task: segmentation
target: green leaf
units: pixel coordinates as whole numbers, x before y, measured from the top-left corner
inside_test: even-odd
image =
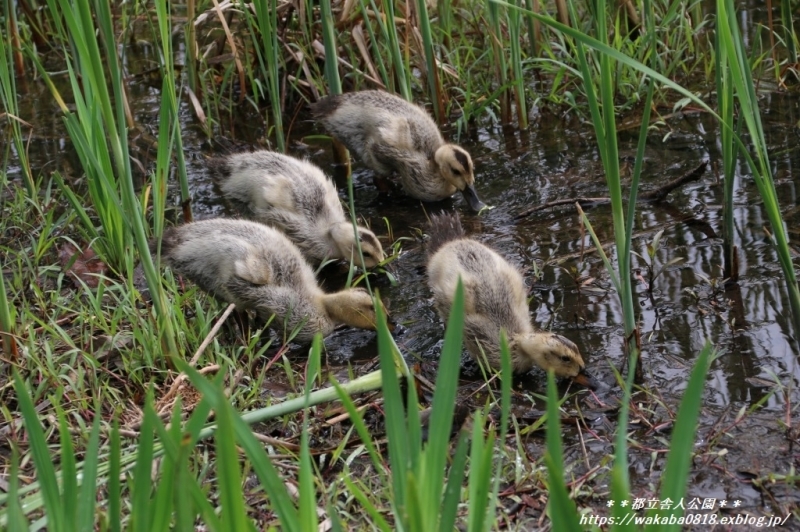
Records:
[[[545,461],[548,470],[549,492],[549,512],[554,530],[573,532],[578,532],[582,530],[574,502],[570,499],[564,479],[564,466],[562,448],[560,420],[554,375],[551,370],[548,374],[547,403],[547,425]]]
[[[55,470],[48,446],[33,403],[23,380],[15,369],[14,374],[14,386],[30,444],[31,451],[46,510],[48,526],[55,532],[66,530],[65,513],[58,483],[56,479]]]

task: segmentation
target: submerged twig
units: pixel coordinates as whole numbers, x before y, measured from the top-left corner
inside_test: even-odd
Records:
[[[656,189],[642,193],[637,199],[646,202],[657,202],[661,201],[673,190],[689,182],[697,180],[705,171],[709,161],[703,161],[696,168]],[[610,203],[611,199],[608,197],[582,197],[578,198],[571,198],[554,201],[532,207],[514,216],[516,220],[526,217],[534,213],[554,207],[566,205],[573,205],[577,202],[581,207],[585,208]]]

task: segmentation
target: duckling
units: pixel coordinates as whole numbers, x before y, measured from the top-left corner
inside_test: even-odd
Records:
[[[240,309],[253,309],[265,322],[273,315],[285,331],[300,330],[295,338],[299,343],[309,342],[318,331],[327,337],[338,323],[366,329],[375,329],[376,317],[371,296],[362,289],[351,289],[329,294],[322,291],[318,285],[313,270],[293,243],[276,229],[259,223],[243,220],[218,218],[194,222],[169,229],[164,233],[162,244],[162,257],[173,270],[190,279],[203,290],[226,302],[235,304]],[[151,242],[151,248],[155,248],[155,242]]]
[[[208,164],[213,177],[228,200],[247,217],[282,230],[310,260],[320,262],[328,258],[355,260],[357,265],[366,268],[376,267],[385,258],[382,246],[373,232],[358,225],[357,231],[364,259],[363,264],[360,259],[352,224],[346,216],[334,185],[318,167],[308,162],[275,152],[262,150],[249,153],[242,153],[211,159]]]
[[[457,190],[461,192],[472,210],[479,211],[486,206],[479,199],[474,187],[474,167],[469,153],[457,145],[446,143],[435,123],[424,109],[390,93],[374,90],[369,90],[325,97],[311,106],[313,114],[330,133],[358,155],[365,164],[384,178],[397,171],[403,188],[409,196],[425,201],[438,201],[452,196]]]
[[[547,370],[553,370],[556,376],[572,378],[581,384],[590,385],[590,381],[584,372],[585,364],[576,345],[561,335],[535,330],[531,322],[522,275],[501,256],[481,243],[466,237],[458,216],[444,214],[432,217],[430,229],[429,257],[427,266],[429,281],[439,315],[446,321],[450,312],[459,276],[464,286],[465,320],[464,339],[472,358],[480,360],[483,352],[492,368],[500,368],[500,330],[505,328],[509,343],[512,367],[515,372],[527,372],[535,365]]]

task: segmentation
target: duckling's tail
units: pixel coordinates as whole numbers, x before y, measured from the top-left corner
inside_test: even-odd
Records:
[[[165,229],[161,240],[161,256],[164,263],[169,264],[173,250],[179,243],[179,227],[170,227]],[[158,246],[158,238],[153,238],[147,243],[151,254],[154,256],[157,252]]]
[[[214,182],[221,183],[227,180],[232,175],[232,169],[229,158],[225,156],[221,156],[219,157],[212,157],[207,160],[207,167]]]
[[[443,213],[441,214],[432,216],[429,226],[430,239],[428,245],[428,252],[429,256],[433,255],[439,248],[448,242],[466,237],[466,234],[461,224],[460,218],[457,213]]]
[[[309,105],[313,117],[317,119],[323,119],[333,114],[340,106],[343,100],[343,95],[331,95],[322,98],[318,101]]]

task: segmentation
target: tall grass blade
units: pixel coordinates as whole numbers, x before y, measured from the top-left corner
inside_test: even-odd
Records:
[[[178,361],[177,365],[182,372],[186,373],[194,386],[202,393],[204,398],[219,416],[219,411],[226,411],[226,419],[230,421],[228,428],[230,433],[235,435],[238,442],[245,451],[260,482],[269,496],[273,511],[277,514],[284,530],[296,531],[301,530],[300,519],[297,509],[286,491],[284,484],[271,461],[267,455],[262,444],[254,437],[250,429],[233,409],[229,403],[219,383],[212,383],[198,372],[183,361]],[[310,404],[309,398],[301,397],[303,405]],[[228,462],[235,462],[237,456],[234,451],[232,460],[228,458]],[[197,492],[194,497],[197,504],[201,494]],[[205,431],[200,431],[197,438],[202,438]],[[226,524],[221,530],[230,530]],[[242,486],[238,484],[239,492]],[[218,453],[224,452],[219,448]],[[248,530],[251,525],[248,521]],[[236,466],[238,473],[238,462]]]
[[[76,472],[74,449],[71,439],[71,434],[65,418],[63,410],[58,406],[56,410],[59,428],[61,473],[61,502],[63,509],[64,529],[71,529],[76,525],[78,493],[77,491]]]
[[[171,159],[173,155],[177,163],[177,171],[181,194],[181,201],[185,223],[191,222],[193,217],[191,207],[191,203],[182,137],[180,133],[179,108],[177,97],[178,89],[175,83],[175,75],[174,54],[172,46],[172,19],[168,6],[167,0],[156,0],[155,4],[161,48],[161,64],[163,84],[161,94],[161,105],[168,110],[170,134],[166,138],[159,136],[158,151],[158,159],[165,157]],[[190,78],[194,70],[193,61],[190,61]],[[192,28],[193,36],[193,24],[189,24]],[[173,151],[173,144],[177,149]],[[164,124],[160,123],[158,129]],[[166,151],[166,155],[161,154]]]
[[[691,374],[679,407],[672,436],[659,495],[661,500],[670,499],[674,501],[680,501],[686,494],[691,466],[696,433],[696,428],[702,403],[703,392],[706,378],[713,356],[713,347],[707,341],[696,362]],[[651,514],[663,516],[674,515],[680,518],[682,510],[674,506],[668,510],[657,509]],[[675,524],[656,528],[665,532],[681,530],[681,525]]]
[[[151,522],[151,474],[154,457],[154,428],[152,416],[144,416],[139,432],[135,468],[133,472],[133,481],[131,489],[131,522],[128,529],[136,532],[146,532],[150,530]],[[152,393],[148,392],[150,396],[147,400],[152,400]]]
[[[27,434],[32,455],[48,519],[49,530],[59,532],[66,531],[65,510],[58,484],[50,451],[37,415],[35,407],[24,382],[18,373],[14,369],[14,387]]]
[[[384,404],[384,408],[389,458],[392,473],[392,504],[396,518],[400,523],[404,523],[406,516],[407,470],[409,462],[409,444],[405,418],[405,411],[394,359],[394,344],[386,323],[386,318],[380,304],[375,303],[377,325],[378,347]]]
[[[8,127],[11,131],[10,136],[20,165],[23,180],[28,196],[34,204],[38,206],[37,190],[28,158],[20,122],[17,87],[15,74],[12,67],[14,50],[12,39],[13,33],[9,27],[13,22],[14,12],[14,2],[4,2],[4,17],[6,29],[0,37],[0,101],[7,116]]]
[[[516,10],[510,10],[508,14],[508,25],[511,69],[512,73],[512,82],[514,86],[517,120],[519,128],[528,128],[527,106],[525,96],[525,78],[522,65],[522,37],[521,33],[522,23],[522,15],[520,11]]]
[[[382,25],[382,29],[385,35],[388,39],[391,58],[394,69],[397,82],[396,85],[399,89],[401,96],[408,101],[413,101],[410,82],[411,78],[410,70],[407,66],[400,48],[395,21],[394,0],[388,0],[385,2],[387,23]],[[371,0],[375,14],[380,13],[375,6],[374,0]],[[380,21],[380,15],[378,17]]]
[[[427,478],[423,478],[421,501],[427,507],[425,511],[428,516],[438,516],[440,512],[445,475],[445,468],[450,442],[450,431],[453,421],[462,348],[462,342],[464,323],[464,291],[462,282],[459,278],[448,319],[436,382],[430,421],[430,434],[426,451],[426,468]]]
[[[582,528],[578,519],[575,504],[569,497],[563,475],[564,469],[561,434],[560,417],[556,392],[555,378],[552,372],[548,372],[547,399],[546,449],[544,458],[548,472],[549,492],[549,512],[553,525],[554,530],[573,532],[580,532]]]
[[[325,49],[325,76],[331,94],[342,94],[342,89],[338,68],[338,54],[336,48],[336,38],[335,27],[330,0],[321,0],[321,20],[323,32],[323,42]]]
[[[18,452],[15,446],[12,446],[12,450],[10,474],[8,481],[9,489],[7,503],[7,524],[10,530],[29,530],[29,523],[19,503],[18,483],[19,479],[19,459]]]
[[[298,508],[303,530],[317,530],[319,526],[316,510],[317,506],[315,494],[314,479],[314,472],[311,460],[308,437],[308,423],[309,411],[307,406],[303,416],[303,430],[301,436],[300,465],[299,478],[299,503]],[[306,374],[305,397],[307,404],[313,386],[319,373],[322,344],[322,335],[318,332],[314,337],[310,351]]]
[[[720,117],[729,127],[720,127],[720,137],[722,156],[723,194],[723,225],[722,229],[725,276],[733,282],[737,282],[736,262],[735,225],[733,213],[734,185],[737,149],[734,139],[733,123],[734,119],[734,96],[728,57],[727,49],[720,44],[720,32],[715,32],[715,77],[717,92],[717,106]]]
[[[82,480],[78,497],[76,530],[91,530],[95,522],[95,513],[97,497],[97,475],[99,459],[100,445],[99,439],[101,415],[95,414],[84,456],[84,466],[82,470]],[[95,412],[101,412],[99,405],[95,407]]]
[[[422,37],[422,41],[426,64],[427,78],[430,98],[433,104],[434,114],[436,120],[439,125],[443,124],[445,119],[445,105],[443,91],[440,83],[439,72],[436,59],[431,28],[426,0],[417,0],[417,12],[419,19],[419,27]]]
[[[394,79],[387,73],[385,62],[381,57],[379,42],[373,26],[370,21],[367,9],[366,0],[359,0],[359,5],[361,14],[368,32],[371,48],[373,54],[379,70],[381,79],[387,91],[394,92]],[[378,16],[378,24],[381,30],[382,35],[386,36],[383,42],[388,42],[388,36],[386,26],[382,19]]]
[[[462,432],[459,436],[455,451],[449,471],[447,483],[445,488],[439,527],[440,530],[453,530],[456,522],[464,477],[466,472],[466,463],[469,447],[467,434]]]
[[[329,93],[333,95],[338,95],[342,93],[342,87],[338,69],[338,56],[336,44],[336,34],[330,0],[321,0],[321,6],[323,37],[325,52],[325,75],[328,85]],[[344,166],[346,174],[350,177],[350,159],[349,154],[346,148],[339,140],[334,138],[332,142],[333,149],[336,162]],[[360,251],[360,242],[358,245]]]
[[[121,448],[119,427],[117,419],[113,419],[110,437],[110,446],[108,460],[108,510],[107,514],[108,522],[108,529],[112,532],[121,532],[121,524]]]
[[[494,433],[490,432],[488,437],[484,439],[485,414],[479,410],[474,413],[473,422],[473,430],[470,454],[469,502],[468,519],[468,531],[473,532],[478,532],[486,529],[487,513],[487,498],[492,484],[491,479],[491,468],[493,453]]]
[[[215,434],[218,479],[219,485],[221,508],[221,519],[223,526],[226,530],[239,531],[254,530],[252,523],[248,518],[244,503],[241,474],[235,437],[233,418],[236,414],[230,406],[224,406],[215,410],[218,429]]]
[[[502,5],[498,2],[489,2],[487,8],[490,25],[489,30],[489,37],[491,44],[499,89],[499,97],[501,120],[503,124],[509,124],[511,121],[510,101],[508,91],[509,84],[507,63],[505,55],[505,47],[503,41],[503,35],[499,5]]]
[[[286,151],[282,117],[283,110],[281,105],[278,68],[280,64],[280,60],[277,30],[277,0],[255,2],[252,4],[256,14],[256,25],[261,36],[261,42],[254,43],[261,71],[267,80],[268,94],[272,111],[274,128],[277,147],[280,152]],[[240,1],[239,6],[245,14],[252,32],[253,24],[250,9],[244,1]],[[254,90],[257,94],[261,89],[259,84],[254,84]],[[256,97],[265,95],[256,94]]]
[[[764,209],[772,229],[771,240],[775,248],[786,281],[789,300],[792,309],[794,330],[796,341],[800,342],[800,292],[789,246],[788,240],[772,175],[772,167],[769,160],[767,145],[762,124],[755,87],[732,0],[717,0],[717,25],[720,47],[725,49],[731,71],[731,80],[734,86],[741,116],[746,126],[756,159],[747,158],[756,185],[764,204]]]
[[[2,345],[4,352],[8,354],[12,360],[16,360],[18,357],[17,342],[14,334],[15,328],[15,321],[16,319],[14,309],[9,303],[5,281],[5,276],[0,273],[0,335],[2,338],[0,345]]]

